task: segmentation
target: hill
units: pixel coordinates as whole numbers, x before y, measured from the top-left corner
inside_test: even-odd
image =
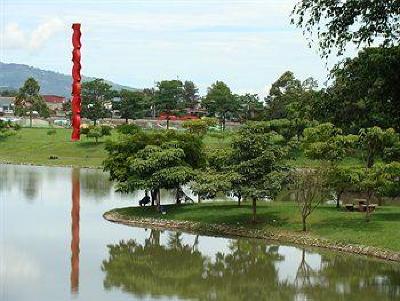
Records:
[[[16,90],[20,88],[28,77],[32,77],[39,81],[41,88],[41,94],[51,94],[69,97],[71,94],[71,85],[72,81],[71,76],[57,72],[44,70],[23,64],[5,63],[0,62],[0,90],[9,89]],[[116,90],[124,89],[136,90],[133,88],[117,84],[106,80]],[[83,76],[83,81],[93,80],[93,77],[87,77]]]

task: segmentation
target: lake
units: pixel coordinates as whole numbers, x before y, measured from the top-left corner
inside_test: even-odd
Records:
[[[294,300],[353,300],[400,300],[400,265],[368,258],[323,250],[298,247],[251,239],[237,239],[214,237],[123,226],[105,221],[101,215],[110,208],[136,205],[143,192],[126,195],[115,192],[105,173],[99,170],[46,167],[0,165],[0,300],[4,301],[119,300]],[[161,196],[163,202],[172,202],[174,194],[165,190]]]

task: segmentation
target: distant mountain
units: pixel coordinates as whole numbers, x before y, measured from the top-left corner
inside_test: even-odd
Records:
[[[52,94],[61,96],[70,97],[71,93],[71,86],[72,80],[71,76],[51,71],[42,70],[28,65],[9,63],[4,63],[0,62],[0,89],[2,90],[9,89],[16,90],[21,87],[27,78],[32,77],[36,79],[39,83],[41,88],[40,92],[43,94]],[[127,89],[132,90],[137,90],[130,87],[120,85],[106,80],[115,90]],[[93,80],[93,77],[87,77],[83,76],[83,81]]]

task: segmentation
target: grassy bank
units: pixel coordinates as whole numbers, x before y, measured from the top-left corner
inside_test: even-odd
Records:
[[[56,129],[55,134],[49,135],[47,133],[50,129],[42,128],[23,128],[15,136],[11,136],[0,142],[0,162],[20,164],[46,165],[51,166],[65,166],[88,167],[100,167],[106,155],[104,148],[104,143],[102,140],[96,145],[93,140],[87,140],[84,136],[80,142],[70,142],[71,129]],[[59,159],[49,159],[50,156],[57,156]]]
[[[235,227],[244,227],[245,229],[278,232],[285,232],[295,235],[302,235],[300,217],[297,207],[292,203],[286,202],[276,203],[266,203],[258,205],[258,223],[254,225],[250,223],[251,208],[249,204],[245,204],[240,207],[231,202],[227,203],[213,202],[213,203],[177,206],[172,205],[167,207],[167,215],[161,215],[149,207],[143,208],[131,207],[112,210],[126,220],[138,218],[145,218],[161,220],[198,222],[203,224],[224,225]],[[348,212],[326,205],[318,208],[309,219],[309,236],[339,243],[355,245],[364,245],[392,251],[400,252],[400,207],[385,206],[380,208],[373,214],[371,222],[366,223],[363,214],[356,212]]]
[[[115,131],[112,137],[108,137],[100,140],[96,145],[94,141],[83,136],[80,142],[70,142],[71,129],[56,129],[54,135],[48,135],[49,128],[24,128],[19,131],[17,135],[9,137],[4,140],[0,141],[0,163],[29,164],[37,165],[58,166],[93,167],[101,167],[102,162],[106,156],[106,152],[104,149],[104,141],[116,137]],[[206,151],[212,152],[216,149],[228,147],[232,140],[232,133],[225,134],[219,133],[204,136],[204,143]],[[312,167],[317,166],[321,163],[306,158],[300,153],[296,159],[288,162],[291,166],[302,167]],[[358,158],[347,158],[342,164],[354,166],[362,163]],[[55,160],[49,159],[50,156],[56,156],[59,158]]]

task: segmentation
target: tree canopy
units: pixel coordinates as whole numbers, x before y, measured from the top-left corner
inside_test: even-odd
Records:
[[[400,6],[398,0],[387,0],[383,1],[367,0],[300,0],[293,9],[292,22],[299,27],[303,28],[304,32],[309,34],[311,39],[315,37],[318,39],[318,45],[323,56],[327,56],[331,53],[333,49],[337,49],[337,54],[342,54],[348,44],[352,43],[359,47],[362,45],[370,45],[375,42],[379,43],[382,46],[387,46],[398,45],[400,36],[400,29],[398,25],[400,21]]]

